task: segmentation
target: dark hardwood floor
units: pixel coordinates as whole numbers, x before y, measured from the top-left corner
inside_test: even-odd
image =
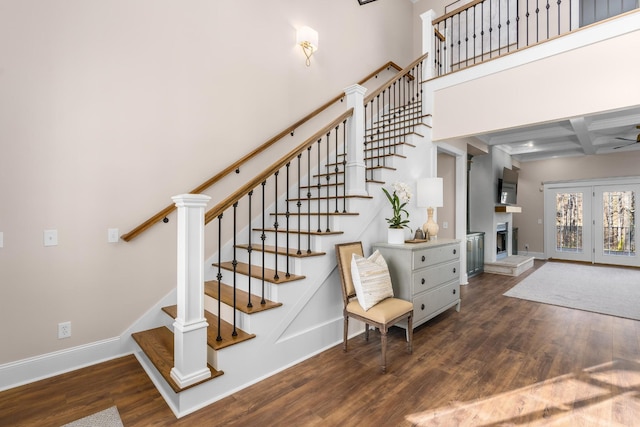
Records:
[[[470,284],[462,287],[462,307],[459,313],[452,309],[414,330],[414,354],[405,353],[404,330],[393,328],[389,341],[387,375],[379,372],[380,345],[375,332],[368,343],[360,336],[351,340],[348,354],[343,353],[340,345],[182,419],[176,419],[133,356],[129,356],[0,393],[0,426],[59,426],[117,404],[125,426],[269,426],[273,425],[312,426],[397,426],[423,425],[458,426],[549,425],[560,426],[631,426],[640,424],[640,322],[506,297],[501,295],[533,270],[517,278],[486,274],[471,279]]]

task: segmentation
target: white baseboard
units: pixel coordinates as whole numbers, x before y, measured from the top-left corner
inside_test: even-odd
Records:
[[[130,346],[125,345],[121,336],[84,345],[0,365],[0,392],[5,390],[89,366],[129,354],[131,354]]]

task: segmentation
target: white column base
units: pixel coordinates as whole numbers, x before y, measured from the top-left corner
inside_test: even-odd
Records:
[[[354,163],[347,163],[346,168],[346,183],[354,183],[346,189],[346,194],[350,196],[367,196],[369,195],[365,187],[361,187],[366,185],[366,167],[364,163],[352,162]]]
[[[209,379],[211,376],[211,371],[207,368],[203,370],[198,372],[194,372],[187,375],[182,374],[176,367],[173,367],[170,372],[170,376],[176,383],[180,388],[185,388],[198,383],[205,380]]]

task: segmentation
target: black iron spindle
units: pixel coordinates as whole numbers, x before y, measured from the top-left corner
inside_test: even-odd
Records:
[[[311,192],[311,151],[312,147],[310,145],[307,149],[308,158],[307,173],[308,178],[308,182],[307,189],[308,187],[307,196],[307,223],[308,221],[307,228],[307,253],[311,254]]]
[[[301,161],[302,153],[297,155],[298,162],[297,160],[298,182],[298,194],[297,201],[296,206],[297,204],[298,226],[298,231],[302,230],[301,229],[301,186],[302,182],[301,175]],[[300,255],[301,253],[301,234],[299,231],[297,234],[297,254]]]
[[[265,239],[266,241],[265,224],[266,209],[265,202],[265,191],[266,181],[261,182],[262,192],[262,229],[261,233],[262,249],[261,277],[261,305],[266,304],[265,295],[265,274],[266,276],[265,267]]]
[[[279,171],[274,172],[274,207],[275,211],[274,232],[274,245],[275,249],[274,258],[274,280],[279,280],[278,268],[278,236],[279,232],[278,211],[278,181]]]
[[[328,169],[327,171],[326,180],[326,220],[326,232],[330,232],[329,223],[330,198],[330,179],[331,175]],[[326,137],[327,138],[326,143],[326,161],[329,161],[330,151],[330,132],[327,132]]]
[[[289,205],[290,171],[290,161],[286,165],[286,210],[285,215],[286,219],[285,246],[286,252],[285,256],[286,266],[285,277],[290,278],[289,261],[290,261],[289,254],[290,245],[289,244],[290,222],[289,223],[290,216]]]
[[[251,272],[252,264],[252,250],[253,252],[252,243],[252,234],[251,230],[252,212],[252,203],[253,189],[248,194],[248,222],[249,226],[247,227],[248,233],[248,245],[247,249],[248,253],[248,261],[249,269]],[[247,308],[253,308],[251,291],[252,287],[252,275],[248,275],[248,299]]]
[[[343,196],[344,194],[343,201],[343,212],[346,212],[346,202],[347,180],[347,175],[346,171],[347,157],[348,155],[346,145],[346,124],[347,120],[343,121],[343,163],[342,161],[343,167]]]
[[[335,179],[335,213],[338,213],[339,193],[339,167],[340,161],[339,163],[338,139],[338,135],[337,131],[340,126],[336,126],[336,134],[334,151],[335,153],[335,163],[334,167]]]
[[[222,281],[221,265],[222,261],[221,256],[221,247],[222,249],[221,240],[222,228],[221,221],[222,223],[223,214],[221,214],[217,217],[218,221],[218,252],[217,273],[218,297],[217,308],[218,312],[217,321],[217,326],[218,334],[215,341],[223,341],[220,333],[221,329],[221,279]]]
[[[237,303],[236,305],[237,291],[237,267],[238,263],[237,258],[237,212],[238,202],[236,201],[233,205],[233,259],[232,263],[233,267],[233,327],[232,336],[237,336],[236,323],[236,311]]]

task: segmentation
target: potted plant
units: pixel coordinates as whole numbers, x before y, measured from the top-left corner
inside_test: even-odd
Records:
[[[404,243],[404,232],[403,228],[409,228],[408,223],[409,212],[404,208],[412,198],[412,194],[410,188],[404,183],[397,182],[392,185],[393,193],[390,193],[386,188],[381,188],[392,206],[393,216],[389,218],[385,218],[389,225],[388,234],[388,243],[395,244],[400,244]],[[407,217],[403,219],[403,214]]]

